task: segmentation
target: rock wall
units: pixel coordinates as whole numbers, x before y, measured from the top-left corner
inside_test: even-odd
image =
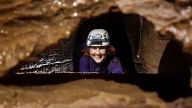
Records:
[[[0,2],[1,8],[0,26],[1,44],[0,69],[2,76],[8,72],[6,71],[17,65],[21,61],[26,60],[30,60],[31,57],[35,57],[35,55],[40,53],[43,50],[51,45],[56,44],[58,40],[67,38],[77,29],[78,25],[82,18],[89,18],[100,15],[107,12],[119,10],[125,14],[135,13],[145,18],[154,25],[154,30],[162,35],[157,35],[157,38],[164,38],[168,39],[174,36],[174,38],[183,43],[183,50],[190,53],[191,49],[191,18],[192,14],[190,5],[192,1],[188,0],[184,1],[180,0],[169,2],[168,1],[154,0],[153,1],[147,0],[142,1],[136,0],[137,1],[118,0],[114,1],[110,0],[105,1],[99,0],[93,0],[89,1],[85,0],[77,0],[73,1],[67,0],[44,0],[40,1],[32,0],[21,0],[17,1],[13,0],[4,0]],[[157,67],[159,59],[156,61],[151,63]],[[149,71],[157,72],[157,69],[152,69],[152,67]]]
[[[1,43],[0,52],[0,70],[1,76],[5,75],[9,69],[17,65],[21,61],[26,60],[30,60],[31,57],[34,57],[46,48],[58,42],[58,40],[68,38],[71,34],[77,28],[81,18],[83,17],[85,18],[98,15],[107,12],[112,5],[108,1],[104,2],[98,1],[85,1],[77,0],[79,1],[63,0],[44,0],[40,1],[32,0],[26,0],[22,1],[22,0],[17,1],[13,0],[9,1],[5,0],[0,2],[1,7],[0,28]],[[99,7],[104,7],[102,9]]]
[[[11,69],[23,62],[31,62],[37,60],[37,57],[44,51],[55,46],[61,39],[67,41],[71,37],[75,37],[75,33],[83,19],[84,21],[109,12],[121,12],[124,14],[125,26],[128,32],[130,27],[126,26],[129,22],[125,16],[133,13],[134,14],[143,20],[139,24],[143,29],[138,31],[142,32],[138,37],[134,37],[134,32],[132,35],[128,34],[133,53],[133,60],[135,64],[135,68],[145,73],[157,73],[162,72],[162,79],[154,80],[158,82],[140,83],[149,86],[157,85],[155,87],[160,86],[164,87],[161,82],[162,81],[168,87],[159,92],[166,92],[168,97],[176,92],[180,92],[178,89],[184,90],[179,85],[189,86],[188,79],[183,81],[186,77],[190,77],[190,74],[187,69],[190,68],[191,62],[191,42],[192,29],[191,18],[192,14],[191,10],[191,0],[136,0],[72,0],[0,0],[0,77],[5,76],[9,71]],[[5,108],[9,107],[10,108],[29,108],[33,107],[44,108],[57,108],[66,107],[70,108],[77,107],[83,108],[98,107],[106,107],[104,108],[119,107],[125,108],[129,107],[133,108],[138,107],[149,108],[191,108],[191,97],[186,98],[182,98],[170,103],[165,102],[158,97],[156,93],[147,93],[135,86],[127,84],[121,84],[110,81],[84,79],[68,83],[62,84],[34,86],[7,86],[1,85],[0,90],[0,107]],[[57,47],[56,53],[41,61],[49,67],[53,62],[58,66],[61,62],[56,60],[61,50]],[[148,77],[138,77],[134,80],[145,81],[148,79],[140,80]],[[44,71],[50,73],[58,67]],[[178,71],[174,77],[172,73],[164,75],[164,74],[170,72],[174,72]],[[72,68],[65,68],[61,71],[68,71]],[[65,47],[68,42],[64,42],[64,49],[70,47]],[[67,63],[71,64],[71,57]],[[172,82],[169,82],[169,78],[173,78]],[[9,76],[7,80],[13,80]],[[41,55],[46,58],[46,55]],[[48,77],[55,79],[55,77]],[[22,69],[25,70],[24,66]]]
[[[4,86],[0,86],[1,89],[0,96],[1,94],[0,105],[3,108],[31,108],[37,107],[35,108],[72,108],[76,107],[81,108],[111,108],[115,107],[128,108],[136,108],[140,107],[145,108],[181,108],[179,107],[186,108],[190,108],[192,104],[191,103],[191,98],[182,99],[182,98],[174,102],[165,102],[157,97],[159,96],[154,92],[145,92],[138,88],[137,86],[129,84],[120,84],[112,81],[96,80],[92,79],[92,80],[85,79],[81,80],[73,81],[68,83],[62,84],[42,86],[25,86],[21,87],[13,86],[6,87]]]

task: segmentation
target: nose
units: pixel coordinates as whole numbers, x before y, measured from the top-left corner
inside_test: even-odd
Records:
[[[100,49],[98,47],[96,50],[96,54],[100,54]]]

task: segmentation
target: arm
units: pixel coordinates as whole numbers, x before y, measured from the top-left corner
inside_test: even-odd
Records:
[[[89,72],[90,71],[89,66],[88,58],[84,56],[83,55],[80,59],[80,63],[79,70],[81,72]]]
[[[124,73],[119,59],[116,57],[114,57],[111,61],[108,67],[109,72],[112,73],[123,74]]]

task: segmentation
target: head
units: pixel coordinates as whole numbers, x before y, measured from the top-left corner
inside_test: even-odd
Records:
[[[108,49],[110,45],[110,40],[109,35],[107,31],[103,29],[95,29],[93,30],[89,33],[89,34],[87,38],[87,42],[88,52],[91,57],[95,62],[99,64],[106,58],[108,51]]]

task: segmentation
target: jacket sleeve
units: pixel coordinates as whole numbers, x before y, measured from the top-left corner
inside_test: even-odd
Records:
[[[112,73],[123,74],[124,73],[119,59],[116,57],[114,57],[111,61],[108,67],[109,72]]]
[[[89,72],[90,71],[89,66],[88,58],[84,56],[83,55],[80,59],[80,63],[79,70],[81,72]]]

